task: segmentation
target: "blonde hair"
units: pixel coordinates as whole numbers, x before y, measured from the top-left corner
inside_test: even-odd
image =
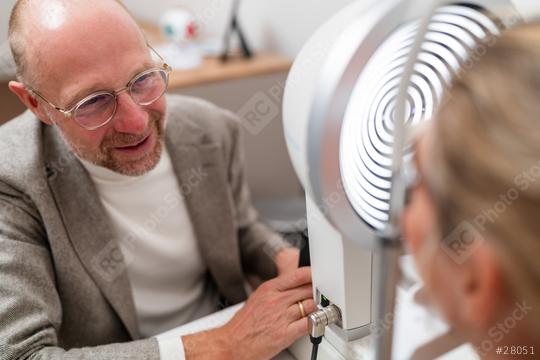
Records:
[[[438,217],[443,237],[465,222],[475,227],[493,249],[517,301],[525,301],[537,312],[540,307],[540,29],[540,22],[520,26],[506,32],[486,53],[480,60],[467,69],[455,80],[432,125],[430,148],[427,156],[433,170],[427,181],[439,212]],[[540,335],[540,317],[529,316]]]

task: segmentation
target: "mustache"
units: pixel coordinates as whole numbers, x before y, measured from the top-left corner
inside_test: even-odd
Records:
[[[119,147],[123,147],[132,146],[137,144],[141,142],[150,135],[156,127],[159,136],[161,132],[158,123],[158,119],[152,119],[148,125],[148,128],[143,135],[124,133],[114,133],[109,137],[104,139],[101,145],[102,149],[107,149]]]
[[[103,142],[103,146],[108,148],[115,147],[121,147],[132,146],[137,144],[143,141],[149,134],[144,135],[140,135],[124,134],[120,133],[114,135],[109,139]]]

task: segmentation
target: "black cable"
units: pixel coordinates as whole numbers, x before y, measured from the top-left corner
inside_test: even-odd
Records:
[[[318,351],[318,347],[319,345],[322,341],[322,336],[320,337],[314,337],[310,336],[311,343],[313,344],[311,356],[311,360],[315,360],[317,359]]]
[[[317,360],[318,349],[318,345],[317,344],[313,344],[311,356],[311,360]]]

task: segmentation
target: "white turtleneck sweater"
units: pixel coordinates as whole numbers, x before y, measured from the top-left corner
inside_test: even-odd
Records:
[[[135,177],[125,176],[82,160],[84,166],[95,184],[101,201],[119,237],[119,244],[125,258],[141,335],[145,337],[150,337],[217,311],[219,298],[217,291],[207,275],[208,268],[201,255],[185,203],[179,188],[169,155],[164,147],[160,161],[153,170],[141,176]],[[177,360],[185,358],[181,338],[160,339],[158,340],[161,360]]]

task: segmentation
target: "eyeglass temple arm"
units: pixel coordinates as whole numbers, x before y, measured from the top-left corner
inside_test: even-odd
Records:
[[[71,112],[67,110],[61,108],[51,102],[43,96],[41,94],[30,87],[27,87],[28,91],[33,95],[38,97],[42,100],[44,101],[56,110],[62,113],[64,116],[69,117],[71,114]]]
[[[148,47],[161,61],[166,69],[171,69],[171,68],[167,63],[163,57],[150,45],[148,41],[146,41],[146,43]]]

